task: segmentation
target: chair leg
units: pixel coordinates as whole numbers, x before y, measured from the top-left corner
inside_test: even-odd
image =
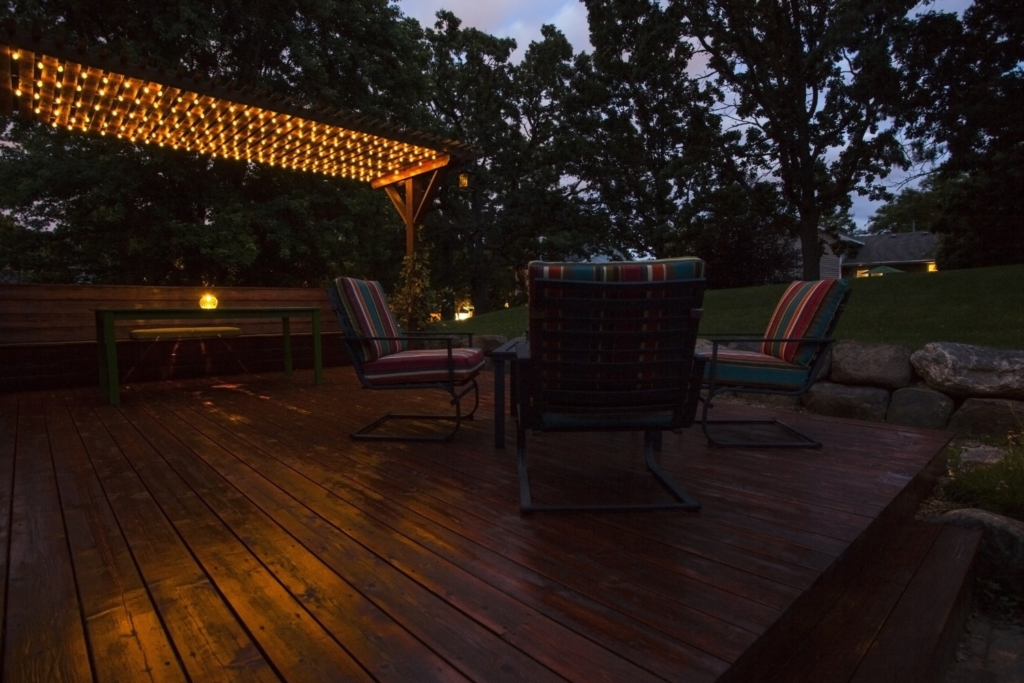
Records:
[[[358,440],[433,442],[449,442],[453,440],[463,420],[472,419],[479,404],[479,393],[477,384],[474,378],[467,387],[460,392],[456,392],[453,388],[445,388],[452,396],[450,404],[454,406],[455,415],[414,414],[402,414],[388,413],[369,423],[350,435],[351,439]],[[391,434],[374,434],[373,431],[390,420],[452,421],[454,425],[448,433],[430,436]],[[462,415],[461,401],[471,390],[474,395],[474,404],[472,410],[466,415]]]
[[[714,420],[708,419],[708,411],[711,407],[711,396],[701,399],[704,402],[701,423],[702,430],[710,446],[719,447],[744,448],[807,448],[814,449],[821,448],[822,443],[776,418],[761,420]],[[777,441],[755,441],[727,440],[714,437],[709,429],[709,425],[773,425],[792,435],[793,439]]]
[[[526,457],[526,442],[525,427],[517,426],[517,454],[520,496],[520,509],[522,513],[541,512],[590,511],[626,511],[679,509],[698,510],[702,506],[664,472],[657,463],[654,456],[655,450],[660,450],[661,435],[660,431],[645,431],[644,448],[646,464],[658,481],[662,483],[677,500],[671,502],[639,504],[548,505],[534,505],[532,499]]]

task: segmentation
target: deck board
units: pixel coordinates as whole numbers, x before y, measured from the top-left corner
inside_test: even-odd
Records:
[[[732,681],[766,657],[762,654],[825,613],[811,603],[850,572],[864,539],[902,514],[908,500],[924,490],[946,434],[795,414],[790,421],[825,440],[822,451],[708,449],[697,428],[665,437],[659,462],[703,504],[701,512],[519,514],[514,448],[494,450],[490,376],[482,376],[481,409],[451,444],[353,442],[347,435],[384,411],[440,411],[444,402],[409,392],[361,391],[350,368],[328,369],[323,386],[275,375],[127,385],[121,407],[107,406],[96,389],[0,394],[0,542],[0,568],[6,575],[2,652],[4,680],[48,680],[62,672],[68,680],[141,680],[604,681]],[[645,470],[639,434],[528,436],[531,476],[538,501],[645,500],[665,495]],[[715,409],[738,414],[752,410],[724,406]]]

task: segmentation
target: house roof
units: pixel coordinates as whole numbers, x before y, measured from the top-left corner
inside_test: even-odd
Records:
[[[869,266],[883,264],[893,264],[931,261],[935,259],[938,246],[937,236],[929,232],[918,231],[918,232],[871,235],[857,237],[863,244],[854,256],[844,260],[844,266]]]
[[[452,159],[474,156],[471,145],[383,122],[348,111],[316,106],[231,82],[221,87],[218,81],[147,66],[146,58],[132,64],[124,54],[119,59],[103,47],[97,52],[88,51],[83,43],[72,49],[59,39],[52,42],[19,33],[9,25],[8,34],[0,38],[0,113],[67,129],[247,161],[362,180],[378,187],[448,165]]]

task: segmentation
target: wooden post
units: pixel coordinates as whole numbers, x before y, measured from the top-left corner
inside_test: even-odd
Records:
[[[438,190],[450,160],[447,154],[433,161],[414,166],[394,174],[377,179],[371,183],[372,188],[384,188],[402,218],[406,229],[406,255],[414,255],[416,248],[416,226],[420,224]],[[404,180],[404,194],[398,189]]]

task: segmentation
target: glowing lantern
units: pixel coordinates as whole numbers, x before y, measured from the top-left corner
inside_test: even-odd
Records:
[[[206,309],[214,309],[217,307],[218,301],[216,297],[211,294],[206,294],[201,297],[199,304],[201,308]]]

